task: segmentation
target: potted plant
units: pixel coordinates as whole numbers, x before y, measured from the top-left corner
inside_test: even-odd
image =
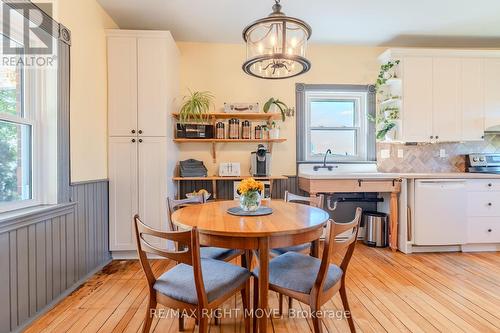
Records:
[[[278,124],[274,121],[272,122],[267,124],[266,128],[269,130],[269,139],[279,139],[280,132],[280,128]]]
[[[240,208],[244,211],[256,211],[260,207],[262,198],[261,195],[262,191],[264,191],[264,186],[262,182],[257,181],[252,178],[247,178],[240,182],[236,192],[240,195]]]
[[[369,120],[375,122],[378,129],[375,137],[379,140],[391,141],[395,139],[397,125],[399,120],[399,107],[388,107],[379,111],[376,117],[369,115]]]
[[[184,124],[190,122],[205,122],[208,118],[208,113],[211,106],[213,106],[214,96],[211,92],[207,91],[189,91],[189,95],[184,96],[182,105],[180,109],[179,116],[179,123]]]
[[[287,116],[290,117],[294,114],[294,110],[293,108],[289,108],[286,104],[278,99],[271,97],[264,105],[263,110],[266,114],[270,111],[273,106],[279,110],[281,114],[282,117],[282,121],[285,121]]]

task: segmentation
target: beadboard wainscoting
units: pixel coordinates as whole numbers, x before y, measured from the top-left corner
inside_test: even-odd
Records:
[[[295,194],[302,195],[306,195],[306,193],[300,190],[298,186],[298,177],[291,176],[286,179],[273,180],[272,198],[283,199],[285,191],[287,190]],[[185,194],[202,189],[202,188],[208,190],[209,192],[213,192],[211,181],[181,181],[180,194],[181,198],[185,198]],[[234,180],[221,180],[217,182],[217,198],[223,200],[232,200],[234,191],[233,186]]]
[[[0,298],[3,303],[0,307],[0,332],[20,331],[28,323],[51,307],[85,281],[85,279],[110,261],[108,246],[108,180],[74,183],[70,188],[71,202],[39,212],[8,220],[0,226]]]
[[[414,172],[418,173],[437,172],[465,172],[465,155],[471,153],[500,153],[500,134],[487,134],[484,141],[457,143],[444,143],[409,145],[398,143],[377,143],[377,156],[378,170],[381,172],[397,172],[409,173]],[[382,150],[389,150],[390,154],[390,158],[382,158]],[[398,150],[403,150],[403,158],[398,157]],[[445,157],[440,157],[440,150],[444,148]]]

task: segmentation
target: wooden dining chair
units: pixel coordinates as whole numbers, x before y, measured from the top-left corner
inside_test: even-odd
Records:
[[[196,228],[185,231],[170,231],[166,232],[153,229],[147,226],[140,220],[139,216],[135,214],[134,219],[135,232],[139,259],[147,280],[149,289],[149,300],[142,332],[149,332],[153,318],[153,313],[158,303],[165,306],[176,310],[180,313],[187,312],[194,315],[199,326],[199,332],[208,332],[210,314],[217,310],[221,304],[236,293],[241,292],[242,302],[245,314],[249,312],[250,294],[250,280],[251,274],[248,269],[222,261],[200,258],[199,235]],[[147,257],[147,253],[163,257],[179,263],[156,279]],[[174,241],[182,245],[182,250],[169,251],[151,244],[152,238]],[[245,316],[245,332],[250,332],[250,317]],[[180,332],[184,327],[179,327]]]
[[[290,202],[306,204],[318,208],[323,209],[324,205],[324,196],[325,195],[321,194],[315,197],[308,197],[296,195],[289,192],[285,191],[284,199],[286,202]],[[275,256],[283,254],[290,251],[309,253],[311,252],[311,243],[304,243],[306,244],[301,244],[294,246],[287,247],[281,248],[276,248],[271,250],[271,256]]]
[[[325,195],[321,194],[315,197],[309,197],[297,195],[293,194],[288,191],[285,191],[284,200],[288,202],[300,203],[323,209],[324,205],[324,196]],[[312,250],[311,243],[306,243],[293,246],[273,249],[270,252],[270,256],[275,257],[291,251],[309,254],[311,254]],[[283,295],[279,293],[279,314],[282,315],[283,309]],[[288,301],[289,308],[291,308],[293,300],[289,296]]]
[[[206,203],[205,199],[203,195],[199,195],[184,199],[175,199],[167,198],[167,203],[169,214],[169,222],[170,230],[174,231],[178,230],[177,226],[173,223],[172,218],[172,214],[177,210],[187,206]],[[200,251],[201,258],[206,258],[226,261],[230,261],[239,256],[244,255],[244,251],[239,250],[222,248],[216,247],[202,247]]]
[[[298,300],[310,306],[312,314],[321,311],[321,306],[329,300],[339,291],[343,306],[346,313],[350,331],[355,333],[355,328],[347,298],[345,283],[346,272],[355,247],[362,212],[361,208],[357,208],[354,220],[347,223],[338,223],[331,220],[328,223],[322,259],[315,258],[311,256],[296,252],[288,252],[272,259],[269,263],[269,289]],[[330,263],[334,252],[338,253],[346,249],[345,254],[339,266]],[[322,332],[321,316],[311,316],[315,333]],[[259,267],[254,272],[254,288],[258,288]],[[339,234],[346,233],[352,231],[346,238],[336,239]],[[254,293],[254,308],[258,301],[258,293]]]

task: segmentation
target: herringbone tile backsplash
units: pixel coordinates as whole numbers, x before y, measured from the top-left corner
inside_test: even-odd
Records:
[[[465,155],[471,153],[500,153],[500,134],[487,134],[484,141],[477,142],[455,143],[444,143],[428,144],[408,145],[397,143],[377,143],[377,158],[378,170],[381,172],[465,172]],[[385,149],[390,150],[390,158],[381,159],[381,151]],[[445,149],[446,157],[440,157],[440,150]],[[398,150],[403,150],[403,158],[398,158]]]

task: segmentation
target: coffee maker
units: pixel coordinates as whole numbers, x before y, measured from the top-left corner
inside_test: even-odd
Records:
[[[263,144],[259,144],[257,150],[251,153],[251,168],[250,172],[252,176],[261,177],[266,177],[270,175],[271,169],[271,154]]]

